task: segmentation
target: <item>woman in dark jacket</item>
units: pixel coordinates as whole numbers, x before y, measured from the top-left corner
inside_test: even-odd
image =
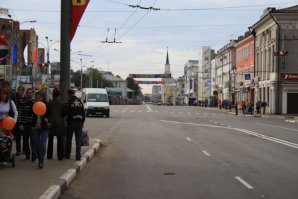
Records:
[[[64,119],[66,115],[64,103],[60,101],[59,96],[61,95],[60,94],[59,90],[55,88],[52,93],[53,99],[49,104],[49,105],[51,112],[51,128],[49,132],[48,142],[47,157],[48,159],[52,159],[53,153],[53,144],[54,136],[58,137],[57,138],[57,152],[58,160],[62,160],[64,156],[64,152],[65,148],[64,146],[65,138],[66,134],[65,121]]]
[[[47,109],[45,114],[41,116],[39,116],[33,113],[33,119],[31,125],[31,129],[32,141],[31,145],[32,155],[32,160],[34,161],[37,155],[38,161],[38,166],[41,170],[44,166],[44,159],[46,151],[46,147],[48,136],[49,130],[50,112],[49,107],[45,100],[45,93],[41,92],[37,92],[35,98],[36,98],[36,102],[41,102],[45,103]]]

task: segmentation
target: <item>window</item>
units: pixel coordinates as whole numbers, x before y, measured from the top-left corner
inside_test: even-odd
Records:
[[[254,43],[252,43],[251,54],[252,55],[254,55]]]
[[[87,101],[90,102],[108,102],[108,96],[106,94],[91,93],[87,95],[89,96],[88,97]]]

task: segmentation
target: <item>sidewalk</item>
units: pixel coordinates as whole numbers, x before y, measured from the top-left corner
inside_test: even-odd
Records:
[[[90,139],[90,146],[82,146],[82,161],[75,161],[75,144],[73,141],[72,148],[72,154],[70,159],[66,160],[58,161],[56,153],[56,146],[54,146],[54,154],[52,160],[45,160],[45,165],[43,169],[39,169],[37,166],[37,160],[32,163],[31,160],[26,160],[24,155],[16,156],[16,166],[15,168],[0,166],[0,198],[19,199],[19,198],[26,199],[33,199],[38,198],[47,191],[47,189],[53,185],[61,185],[61,188],[58,194],[57,189],[54,197],[50,195],[55,192],[47,192],[47,197],[42,197],[45,198],[57,198],[60,194],[62,192],[66,189],[66,187],[75,176],[86,164],[100,148],[100,140],[94,139]],[[75,172],[70,175],[66,174],[71,169],[75,169]],[[15,143],[13,143],[13,148],[15,151]],[[64,176],[62,180],[60,176]]]
[[[270,118],[274,118],[289,119],[285,121],[291,123],[298,123],[298,115],[282,114],[267,114],[269,113],[263,114],[244,114],[243,115],[242,110],[239,110],[238,112],[238,116],[255,117]],[[228,110],[230,109],[224,110],[226,109],[220,109],[217,107],[207,107],[207,109],[216,111],[225,112],[227,112],[231,114],[235,114],[235,110],[234,109]],[[200,107],[198,108],[205,109],[206,109],[205,107]]]

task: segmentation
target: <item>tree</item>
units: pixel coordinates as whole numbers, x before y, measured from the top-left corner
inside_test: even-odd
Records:
[[[83,73],[82,78],[82,80],[83,88],[94,87],[92,88],[97,88],[114,87],[112,82],[108,80],[107,80],[103,77],[102,72],[95,68],[88,68],[86,73]],[[81,72],[80,70],[76,71],[71,70],[71,82],[75,84],[76,87],[80,87],[81,76]]]
[[[129,77],[126,78],[127,86],[127,87],[134,91],[133,94],[134,95],[130,97],[132,98],[136,97],[139,96],[137,97],[142,97],[142,94],[141,89],[139,85],[134,79],[135,78]]]

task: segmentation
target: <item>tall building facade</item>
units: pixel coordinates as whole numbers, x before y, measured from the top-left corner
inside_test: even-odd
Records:
[[[212,95],[211,88],[211,68],[212,64],[211,62],[214,56],[214,50],[209,46],[204,46],[200,48],[199,54],[198,73],[198,95],[197,97],[198,101],[208,101]]]
[[[239,37],[237,43],[235,44],[236,52],[236,57],[235,80],[235,87],[236,99],[234,99],[238,102],[245,101],[249,103],[254,103],[254,93],[255,91],[253,83],[254,75],[254,39],[253,35],[249,32],[246,32],[244,35]]]
[[[272,114],[281,113],[283,114],[298,113],[298,74],[297,61],[298,45],[297,41],[298,35],[298,6],[294,6],[287,8],[278,10],[274,8],[269,8],[265,10],[259,21],[254,24],[251,28],[253,34],[255,38],[255,76],[254,80],[255,88],[255,102],[258,101],[266,102],[268,106],[266,110],[267,112]],[[289,52],[284,56],[276,56],[276,53],[282,50]]]
[[[197,60],[188,60],[186,64],[184,66],[184,76],[185,80],[184,87],[184,92],[185,96],[184,101],[185,104],[189,104],[191,105],[197,102],[198,90],[198,67],[199,61]]]

